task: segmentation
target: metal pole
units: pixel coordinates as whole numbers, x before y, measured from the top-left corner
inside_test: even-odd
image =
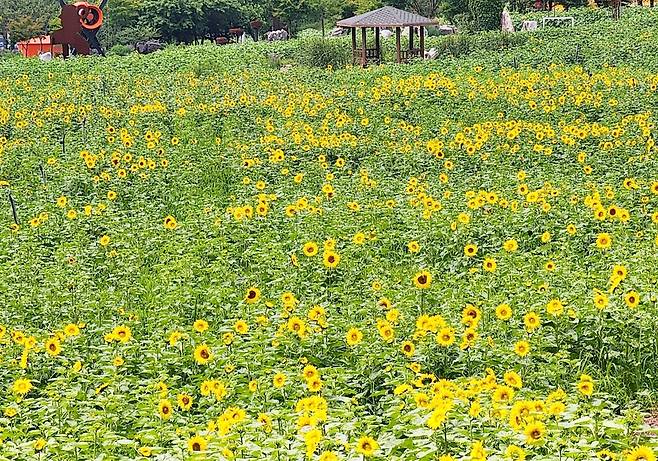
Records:
[[[8,192],[8,197],[10,204],[14,221],[16,225],[19,225],[18,216],[15,202],[12,196],[11,191]]]

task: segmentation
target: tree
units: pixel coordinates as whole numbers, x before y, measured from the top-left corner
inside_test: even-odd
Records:
[[[142,24],[149,25],[157,30],[165,40],[187,43],[195,42],[200,39],[216,37],[226,32],[229,27],[236,26],[245,26],[247,21],[245,13],[248,9],[244,0],[142,0],[143,4],[141,18]]]
[[[201,25],[202,27],[202,37],[206,37],[212,40],[219,36],[226,34],[227,30],[232,27],[240,27],[245,26],[248,21],[247,10],[244,5],[238,1],[222,0],[205,0],[205,4],[202,7],[203,17]]]
[[[379,8],[383,5],[381,0],[353,0],[355,8],[355,14],[359,14]]]
[[[50,21],[59,15],[60,8],[58,2],[51,0],[0,0],[0,33],[9,34],[13,42],[22,40],[47,33],[49,29],[48,26]]]
[[[167,40],[188,43],[193,42],[196,37],[198,23],[202,13],[202,3],[198,0],[144,0],[141,20],[158,30],[162,37]]]
[[[439,6],[439,12],[449,20],[454,21],[456,17],[465,17],[470,15],[469,10],[469,5],[467,0],[443,0]]]
[[[314,14],[320,19],[323,38],[326,34],[325,29],[325,20],[329,19],[333,20],[343,12],[344,0],[310,0],[309,5]]]
[[[501,18],[504,5],[503,0],[469,0],[468,4],[474,30],[495,30],[500,29],[501,23]]]
[[[296,24],[306,16],[310,10],[308,6],[308,0],[271,0],[271,8],[270,12],[272,20],[278,19],[287,24],[290,32],[294,31]]]
[[[29,16],[22,16],[12,20],[7,25],[7,29],[13,42],[19,42],[35,37],[43,35],[46,33],[46,29],[43,23],[37,21],[33,18]]]
[[[428,18],[434,18],[437,14],[439,7],[439,0],[411,0],[409,3],[409,8],[419,14]]]

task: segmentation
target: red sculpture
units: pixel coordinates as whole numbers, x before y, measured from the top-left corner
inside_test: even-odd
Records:
[[[86,55],[90,54],[92,48],[98,51],[99,54],[104,55],[104,52],[96,36],[103,22],[103,13],[102,11],[108,0],[102,0],[100,5],[98,6],[84,2],[77,2],[73,4],[66,4],[64,0],[59,0],[61,11],[60,17],[62,24],[62,28],[52,33],[52,44],[62,44],[63,52],[65,59],[69,54],[71,48],[75,50],[75,54]]]

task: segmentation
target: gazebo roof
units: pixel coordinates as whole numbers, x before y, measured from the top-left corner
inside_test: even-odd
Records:
[[[387,6],[336,22],[339,27],[352,28],[389,27],[424,26],[436,24],[436,21],[413,13],[407,12],[390,6]]]

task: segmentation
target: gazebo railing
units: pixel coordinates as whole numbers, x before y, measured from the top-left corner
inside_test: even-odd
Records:
[[[407,62],[412,59],[415,58],[423,58],[421,49],[419,48],[413,48],[415,49],[405,50],[400,50],[400,58],[401,62]]]
[[[369,62],[380,62],[381,58],[378,48],[366,48],[366,60]],[[363,48],[358,48],[353,50],[353,60],[354,64],[360,63],[363,55]]]

